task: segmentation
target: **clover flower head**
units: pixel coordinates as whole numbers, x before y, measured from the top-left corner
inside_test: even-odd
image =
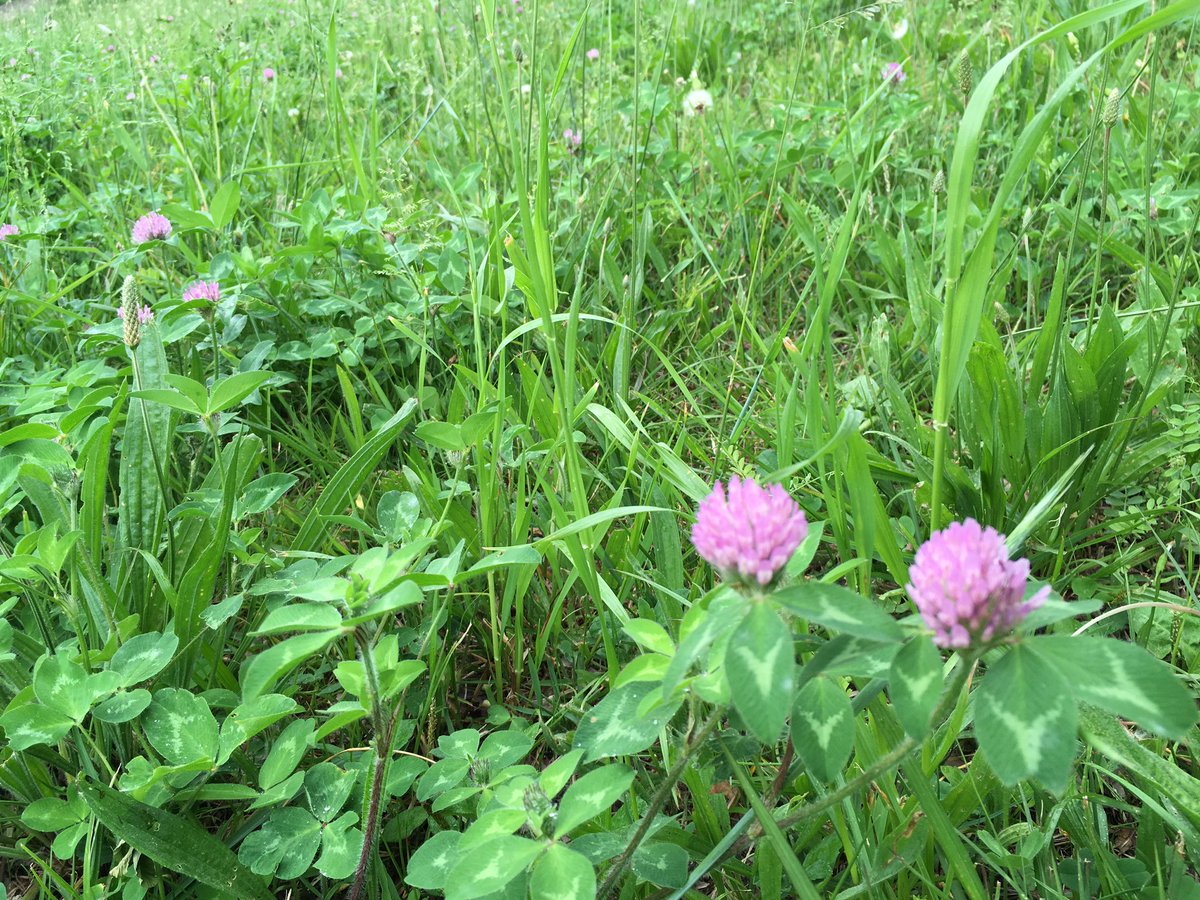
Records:
[[[199,280],[188,286],[183,293],[183,302],[202,300],[208,301],[214,304],[220,300],[220,290],[219,283],[215,281],[209,282]]]
[[[563,131],[563,139],[568,149],[573,152],[581,146],[582,140],[582,133],[573,131],[569,128]]]
[[[901,63],[895,62],[889,62],[883,66],[881,73],[881,77],[884,82],[894,85],[898,85],[906,80],[906,74]]]
[[[262,78],[264,82],[271,83],[276,77],[276,73],[274,69],[270,67],[265,67],[262,72]]]
[[[590,48],[586,53],[586,58],[591,61],[595,61],[599,59],[601,54],[599,48]]]
[[[942,647],[959,649],[987,643],[1010,632],[1026,615],[1045,601],[1050,589],[1046,586],[1026,601],[1025,596],[1030,566],[1027,559],[1010,560],[1003,536],[991,527],[983,527],[973,519],[967,519],[934,533],[918,550],[910,570],[907,588],[924,622],[934,633],[934,642]]]
[[[7,224],[0,224],[0,242],[2,242],[9,237],[19,234],[19,228],[15,225],[5,223]]]
[[[686,95],[683,106],[684,114],[689,117],[704,115],[713,106],[713,99],[710,92],[702,88],[695,88]]]
[[[134,244],[141,244],[151,240],[162,240],[168,238],[172,232],[172,225],[166,217],[156,212],[145,214],[135,222],[131,234]]]
[[[785,565],[808,534],[808,523],[798,505],[781,485],[762,486],[751,479],[742,480],[735,476],[725,486],[718,481],[712,492],[700,502],[695,525],[692,531],[692,541],[700,555],[728,578],[735,579],[760,587],[768,585]]]

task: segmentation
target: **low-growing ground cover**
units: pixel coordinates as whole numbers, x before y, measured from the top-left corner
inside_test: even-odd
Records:
[[[0,7],[0,877],[12,896],[119,897],[1200,897],[1200,771],[1196,759],[1198,385],[1197,2],[763,3],[746,0],[495,0],[373,4],[352,0],[146,1]]]

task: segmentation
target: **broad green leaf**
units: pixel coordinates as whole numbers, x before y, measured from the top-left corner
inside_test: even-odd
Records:
[[[189,821],[166,811],[148,806],[100,783],[83,781],[80,786],[81,795],[97,819],[116,837],[160,865],[222,892],[241,898],[268,900],[272,896],[260,880],[242,865],[231,851],[213,835]]]
[[[974,695],[976,737],[987,763],[1007,787],[1027,778],[1034,778],[1056,794],[1061,794],[1066,788],[1076,747],[1077,705],[1070,685],[1057,669],[1032,650],[1020,645],[1010,650],[986,673]]]
[[[130,721],[140,715],[151,703],[151,693],[145,689],[138,688],[131,691],[121,691],[96,705],[91,712],[94,719],[112,724],[118,724]]]
[[[218,731],[217,724],[205,700],[183,689],[165,688],[154,693],[153,701],[140,721],[150,745],[171,765],[183,765],[199,760],[215,761],[218,749]]]
[[[240,674],[244,701],[253,700],[273,687],[284,675],[322,650],[339,634],[335,631],[322,631],[293,636],[261,652],[244,665]]]
[[[273,743],[271,750],[259,771],[259,784],[266,790],[278,784],[292,774],[312,742],[312,734],[315,728],[315,722],[310,719],[300,719],[292,722],[283,730]]]
[[[1121,717],[1131,719],[1144,729],[1175,739],[1181,739],[1197,718],[1196,701],[1192,694],[1173,673],[1170,667],[1136,645],[1116,639],[1061,635],[1046,635],[1027,639],[1025,644],[1061,673],[1077,698]]]
[[[355,871],[361,854],[364,838],[362,831],[354,826],[358,821],[358,815],[353,812],[347,812],[335,820],[325,825],[322,831],[321,852],[315,863],[316,868],[327,878],[335,880],[348,879]]]
[[[812,774],[822,781],[832,781],[845,765],[853,748],[854,740],[854,721],[851,703],[844,690],[830,678],[822,675],[811,680],[796,694],[791,723],[792,742],[796,752]]]
[[[204,384],[182,375],[172,373],[168,373],[165,380],[172,388],[186,396],[196,409],[202,412],[208,406],[208,392]]]
[[[554,760],[543,770],[538,779],[539,784],[548,797],[553,798],[564,788],[583,758],[583,750],[576,749],[570,751]]]
[[[459,427],[449,423],[430,420],[423,422],[414,429],[416,437],[431,446],[442,450],[454,452],[464,450],[465,448]]]
[[[240,372],[217,381],[213,386],[207,409],[209,415],[227,410],[243,402],[246,398],[270,379],[272,373],[259,371]]]
[[[469,576],[506,567],[525,565],[539,565],[543,558],[541,553],[531,546],[527,545],[518,545],[497,550],[483,557],[462,574],[459,582]]]
[[[463,833],[458,848],[459,854],[467,853],[476,847],[500,836],[512,835],[527,823],[527,815],[524,809],[498,808],[481,814]]]
[[[901,647],[892,661],[888,677],[889,685],[888,690],[896,715],[908,734],[917,739],[924,737],[931,725],[931,717],[940,697],[944,679],[942,658],[932,641],[927,635],[918,635]]]
[[[633,770],[622,764],[610,764],[582,776],[567,789],[562,798],[555,823],[555,835],[562,837],[581,824],[609,810],[616,801],[626,794],[634,778]]]
[[[275,722],[298,709],[298,704],[291,698],[278,694],[266,694],[239,705],[226,717],[222,725],[223,729],[229,727],[231,723],[236,723],[244,735],[243,740],[255,735]]]
[[[425,802],[457,786],[465,778],[470,767],[470,761],[466,759],[455,758],[441,760],[431,766],[418,781],[416,795],[419,802]]]
[[[237,858],[258,875],[276,876],[285,880],[301,877],[311,866],[321,840],[321,825],[308,811],[298,807],[284,807],[273,811],[262,827],[248,836],[241,844]]]
[[[888,642],[903,640],[904,634],[898,624],[870,600],[846,588],[814,581],[808,581],[774,592],[770,597],[797,616],[835,631],[875,641]]]
[[[649,619],[641,618],[635,618],[623,623],[622,628],[645,650],[670,656],[675,652],[675,645],[666,631],[659,623]]]
[[[769,744],[778,740],[788,713],[795,685],[795,663],[790,632],[774,610],[767,603],[756,603],[731,637],[725,657],[725,664],[733,705],[749,729],[762,743]]]
[[[533,870],[529,886],[530,900],[594,900],[597,886],[594,868],[588,858],[560,843],[554,843],[537,862]]]
[[[221,185],[209,204],[209,211],[213,224],[217,229],[221,229],[231,223],[237,212],[240,200],[240,184],[235,181],[228,181]]]
[[[342,617],[334,606],[323,603],[294,603],[277,608],[267,615],[258,629],[250,633],[255,636],[290,631],[321,631],[340,628]]]
[[[542,844],[528,839],[510,835],[496,838],[476,848],[474,852],[458,859],[447,877],[444,889],[446,900],[473,900],[501,890],[528,867],[544,848]]]
[[[322,762],[308,770],[305,776],[304,789],[308,799],[308,805],[314,816],[323,823],[329,823],[340,812],[354,785],[357,776],[355,772],[344,770],[330,762]]]
[[[639,715],[638,711],[644,699],[655,691],[660,692],[659,686],[649,682],[632,682],[612,691],[598,704],[583,716],[574,735],[573,746],[585,752],[589,761],[609,756],[629,755],[641,752],[654,743],[662,729],[679,707],[681,701],[677,699],[665,706],[660,706],[648,715]]]
[[[404,878],[406,883],[419,889],[431,891],[444,889],[452,867],[459,861],[457,849],[462,834],[451,831],[441,831],[430,838],[411,856]]]
[[[57,832],[77,823],[88,815],[88,807],[81,797],[69,802],[58,797],[46,797],[34,801],[23,808],[20,815],[21,822],[29,828],[43,832]]]
[[[288,473],[277,472],[265,475],[250,483],[245,489],[239,502],[238,510],[239,516],[258,515],[269,509],[291,489],[298,480],[296,476]]]
[[[198,417],[203,414],[203,409],[197,407],[195,403],[185,394],[177,390],[166,388],[149,388],[130,392],[131,397],[165,406]]]
[[[170,662],[178,646],[178,639],[174,633],[149,632],[133,636],[117,649],[108,664],[108,669],[118,673],[125,687],[148,680],[163,670]]]
[[[396,759],[390,766],[387,773],[386,794],[393,797],[401,796],[408,791],[412,784],[427,768],[427,764],[423,760],[412,757],[407,756]]]
[[[251,803],[248,808],[252,810],[274,806],[289,801],[298,794],[302,787],[304,778],[304,771],[297,771],[282,781],[263,791],[256,800]]]
[[[632,858],[632,869],[638,877],[660,887],[678,888],[684,884],[688,875],[689,856],[687,850],[676,844],[663,841],[657,841],[640,846]]]
[[[200,612],[200,618],[211,631],[217,629],[241,610],[244,600],[243,594],[236,594],[206,608]]]
[[[67,716],[77,722],[81,721],[89,710],[93,697],[89,684],[88,674],[84,668],[63,653],[41,658],[35,668],[33,679],[34,694],[43,705]]]
[[[533,745],[532,739],[523,732],[513,729],[495,732],[484,740],[478,752],[478,757],[489,762],[493,771],[497,771],[518,762],[528,754]]]

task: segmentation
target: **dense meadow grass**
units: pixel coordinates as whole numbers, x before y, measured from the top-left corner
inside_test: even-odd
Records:
[[[1197,730],[1200,402],[1197,383],[1200,190],[1200,2],[1047,0],[839,2],[732,0],[237,0],[49,1],[0,7],[0,384],[0,879],[12,897],[853,898],[1200,897],[1200,734]],[[782,485],[772,496],[716,494],[691,542],[699,502],[730,478]],[[969,638],[955,643],[933,621],[974,601]],[[1005,571],[1013,595],[978,579]]]

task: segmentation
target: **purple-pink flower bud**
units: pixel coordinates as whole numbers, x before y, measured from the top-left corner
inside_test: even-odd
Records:
[[[132,229],[132,239],[135,244],[141,244],[151,240],[162,240],[170,236],[172,232],[172,225],[166,217],[156,212],[151,212],[138,219]]]
[[[7,238],[19,234],[19,230],[18,227],[12,224],[0,224],[0,242],[3,242]]]
[[[975,519],[967,519],[934,533],[918,550],[910,570],[907,588],[924,622],[934,633],[934,643],[947,648],[960,648],[987,643],[1011,631],[1026,615],[1045,601],[1050,589],[1045,587],[1028,600],[1024,599],[1030,566],[1026,559],[1009,560],[1004,537],[991,527],[983,528]]]
[[[735,476],[728,482],[728,488],[717,482],[712,493],[700,502],[695,525],[692,531],[692,541],[701,556],[728,578],[736,578],[762,586],[769,584],[786,564],[808,534],[808,523],[798,505],[780,484],[761,486],[751,479],[742,480]]]
[[[276,73],[274,69],[270,67],[265,67],[262,72],[262,77],[264,81],[269,83],[276,78]]]

